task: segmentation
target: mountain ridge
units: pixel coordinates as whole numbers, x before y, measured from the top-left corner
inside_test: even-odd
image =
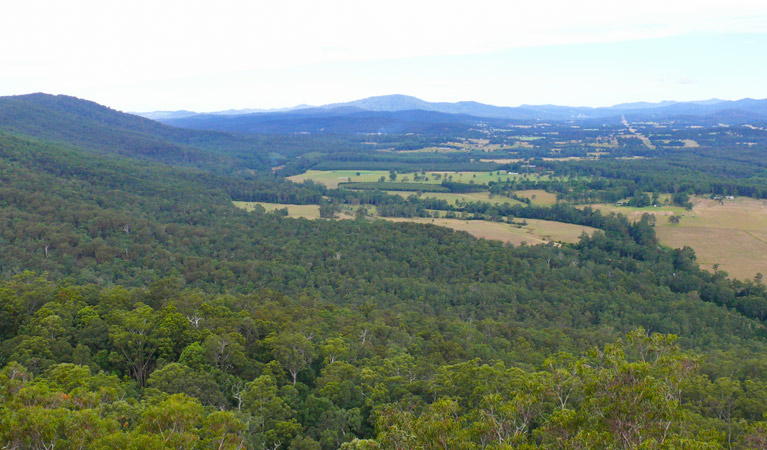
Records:
[[[767,100],[742,99],[737,101],[709,100],[690,102],[629,103],[614,107],[593,108],[589,107],[568,107],[553,105],[524,105],[517,107],[501,107],[469,101],[453,103],[430,103],[417,98],[403,95],[368,97],[355,101],[280,112],[223,115],[219,114],[201,114],[175,119],[159,119],[163,123],[177,127],[233,133],[268,134],[295,133],[415,133],[439,134],[447,130],[454,131],[459,127],[464,131],[483,126],[503,128],[513,123],[544,121],[553,122],[620,121],[623,116],[632,122],[682,119],[710,123],[742,124],[767,122]]]
[[[207,166],[236,167],[241,165],[234,156],[246,157],[250,166],[257,167],[266,164],[264,155],[252,150],[257,147],[250,136],[235,136],[214,131],[175,128],[160,122],[121,112],[95,102],[71,96],[36,93],[24,95],[0,97],[0,132],[12,134],[33,136],[38,139],[58,142],[91,150],[96,153],[127,156],[173,164],[193,166]]]
[[[747,111],[767,117],[767,99],[757,99],[723,100],[714,98],[696,101],[682,101],[666,100],[658,102],[640,102],[622,103],[603,107],[569,106],[551,104],[508,106],[499,106],[472,101],[444,102],[428,102],[417,97],[401,94],[391,94],[364,98],[347,102],[331,103],[319,106],[301,105],[287,108],[267,109],[246,109],[199,113],[184,110],[176,111],[160,111],[135,114],[155,120],[173,120],[196,116],[234,116],[256,114],[268,114],[291,113],[298,111],[330,111],[342,108],[353,108],[375,112],[394,112],[412,110],[430,111],[451,114],[462,114],[485,118],[492,118],[526,120],[571,120],[617,116],[625,114],[639,114],[657,117],[672,114],[684,114],[703,115],[716,113],[726,109],[737,109],[747,102],[757,102],[757,106],[746,107]]]

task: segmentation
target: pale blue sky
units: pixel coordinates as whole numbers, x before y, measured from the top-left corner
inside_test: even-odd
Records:
[[[498,0],[448,1],[287,0],[280,2],[221,0],[217,2],[141,0],[131,2],[80,0],[68,2],[29,0],[4,6],[0,22],[0,96],[41,91],[73,95],[128,111],[191,109],[209,111],[237,108],[264,108],[346,101],[368,96],[398,93],[413,95],[431,101],[473,100],[499,105],[540,104],[545,103],[596,106],[635,101],[767,98],[767,2],[742,0],[724,2],[646,1],[642,2],[542,0],[531,4]]]

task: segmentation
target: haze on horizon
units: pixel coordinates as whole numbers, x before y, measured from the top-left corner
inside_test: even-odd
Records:
[[[552,0],[520,5],[502,1],[450,2],[392,0],[386,3],[350,0],[262,2],[226,0],[212,4],[199,0],[182,2],[139,0],[131,3],[91,0],[56,2],[33,0],[9,3],[0,19],[0,49],[4,60],[0,68],[0,96],[39,92],[73,95],[126,111],[178,110],[213,111],[230,109],[291,107],[300,104],[324,104],[395,93],[415,96],[428,101],[472,100],[496,105],[545,104],[600,106],[639,101],[767,98],[763,74],[767,72],[767,3],[750,0],[723,2],[673,2],[653,0],[639,3],[588,0],[580,3]]]

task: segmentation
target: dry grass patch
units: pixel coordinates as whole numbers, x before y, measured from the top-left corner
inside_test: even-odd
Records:
[[[297,183],[300,183],[306,180],[310,180],[324,185],[330,188],[337,188],[339,183],[351,181],[354,182],[377,182],[383,176],[388,181],[389,171],[353,170],[338,170],[326,171],[310,170],[304,173],[288,177],[287,179]]]
[[[530,230],[532,234],[551,240],[572,243],[578,242],[579,238],[584,232],[591,234],[598,229],[590,227],[565,223],[561,222],[533,219],[516,219],[525,221],[529,224],[524,227]]]
[[[685,139],[681,141],[684,143],[684,147],[689,148],[695,148],[699,147],[699,145],[697,141],[690,139]]]
[[[542,190],[522,190],[514,192],[520,197],[531,199],[532,203],[538,205],[549,206],[553,205],[557,203],[556,194],[552,193]]]
[[[492,195],[488,192],[463,193],[423,192],[420,197],[423,198],[431,198],[444,200],[454,206],[459,199],[465,202],[475,202],[479,201],[494,204],[519,204],[523,203],[514,199],[500,195]],[[416,195],[416,193],[411,191],[385,191],[389,194],[394,195],[398,195],[404,198],[408,198],[412,195]]]
[[[413,153],[466,153],[466,149],[458,149],[450,147],[426,147],[421,149],[409,150],[399,150],[395,153],[402,153],[406,154]]]
[[[235,201],[233,202],[236,207],[244,209],[248,211],[252,211],[259,205],[269,212],[279,209],[287,208],[289,217],[297,218],[300,217],[310,219],[317,219],[320,217],[319,212],[319,205],[303,205],[281,204],[261,202],[245,202]]]
[[[479,162],[487,162],[501,164],[509,164],[514,163],[521,162],[525,161],[525,159],[517,158],[483,158],[479,160],[481,161]]]
[[[751,279],[758,273],[767,274],[767,242],[756,237],[746,231],[722,228],[688,227],[665,227],[658,227],[656,231],[661,243],[676,248],[688,246],[695,250],[698,262],[702,267],[708,270],[713,270],[714,265],[719,264],[719,270],[725,270],[731,277],[739,279]]]
[[[300,183],[306,180],[311,180],[331,188],[337,188],[340,183],[349,182],[378,182],[382,176],[386,182],[392,182],[389,178],[389,171],[377,170],[332,170],[326,171],[310,170],[304,173],[286,178],[294,182]],[[419,183],[434,184],[439,184],[446,179],[456,182],[482,184],[487,184],[491,181],[518,179],[526,176],[530,179],[549,179],[549,175],[527,174],[512,175],[504,171],[495,170],[486,172],[478,171],[464,171],[460,172],[446,171],[427,171],[423,174],[428,180],[418,181]],[[414,176],[422,174],[403,172],[397,174],[396,182],[414,182]]]
[[[597,229],[589,227],[550,221],[530,219],[517,219],[526,221],[527,225],[519,227],[505,223],[477,220],[470,220],[435,218],[382,218],[396,222],[410,222],[436,225],[450,228],[459,231],[464,231],[478,238],[497,240],[515,245],[519,245],[523,243],[530,245],[545,243],[550,241],[565,242],[576,242],[583,232],[592,233]]]
[[[717,263],[720,269],[728,272],[731,277],[742,279],[751,279],[758,273],[767,274],[767,201],[747,198],[725,199],[721,201],[696,197],[692,199],[693,208],[690,212],[680,207],[666,206],[655,208],[631,208],[612,205],[591,205],[606,212],[617,212],[625,215],[631,220],[638,220],[642,214],[649,213],[656,216],[656,232],[661,244],[676,248],[688,246],[694,249],[702,267],[710,270]],[[667,219],[672,215],[681,216],[679,225],[672,225]]]

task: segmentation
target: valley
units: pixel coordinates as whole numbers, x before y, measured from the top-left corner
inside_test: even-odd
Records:
[[[628,205],[630,198],[623,198],[617,201],[625,205],[592,203],[583,205],[608,213],[623,214],[631,220],[639,220],[643,214],[653,214],[659,243],[674,248],[690,247],[696,251],[699,265],[708,270],[721,270],[738,279],[752,279],[759,274],[767,273],[767,246],[763,230],[767,229],[767,205],[764,200],[722,196],[718,199],[693,196],[690,200],[692,209],[671,205],[671,193],[659,193],[656,206],[633,207]],[[353,189],[368,183],[365,188],[378,187],[388,194],[408,198],[443,200],[454,207],[473,202],[480,202],[496,205],[502,204],[519,205],[527,198],[533,205],[550,206],[557,203],[557,194],[543,189],[528,189],[512,191],[515,198],[484,191],[460,193],[446,192],[428,192],[446,180],[473,183],[488,190],[490,183],[501,184],[513,181],[537,183],[546,186],[556,181],[565,184],[573,180],[548,173],[523,174],[506,171],[478,172],[403,172],[339,170],[329,171],[310,170],[287,178],[297,183],[310,180],[332,188],[345,187]],[[518,245],[526,233],[530,242],[541,243],[545,239],[558,241],[575,242],[578,236],[565,233],[569,240],[562,239],[559,234],[541,234],[531,227],[524,227],[525,233],[519,233],[520,229],[481,220],[476,223],[462,222],[458,219],[445,219],[445,213],[432,213],[435,217],[431,223],[465,231],[477,237],[496,239]],[[409,186],[407,191],[395,191],[397,184]],[[429,223],[428,219],[414,217],[413,221]],[[669,219],[676,215],[680,220],[673,224]],[[346,217],[353,218],[353,210],[346,211]],[[422,184],[428,184],[421,191],[417,187]],[[310,217],[297,212],[298,217]]]
[[[767,33],[767,1],[649,2],[370,1],[60,2],[5,1],[0,21],[0,450],[767,450]]]
[[[767,288],[763,279],[767,186],[767,135],[762,126],[701,118],[627,119],[655,148],[628,134],[620,119],[478,122],[448,114],[389,114],[417,133],[302,132],[318,118],[279,124],[290,132],[257,133],[171,127],[71,97],[38,94],[0,98],[0,419],[0,442],[13,448],[153,448],[222,448],[348,450],[431,448],[435,423],[454,449],[561,448],[560,435],[568,448],[641,448],[638,442],[623,447],[608,418],[618,410],[629,420],[652,416],[663,422],[642,422],[643,434],[681,448],[745,449],[761,428],[767,402]],[[381,118],[375,110],[354,118],[336,117],[334,124],[363,130]],[[488,430],[516,424],[518,435],[492,441]],[[730,417],[716,413],[723,398],[732,407]],[[226,123],[241,124],[251,119],[241,116]]]

